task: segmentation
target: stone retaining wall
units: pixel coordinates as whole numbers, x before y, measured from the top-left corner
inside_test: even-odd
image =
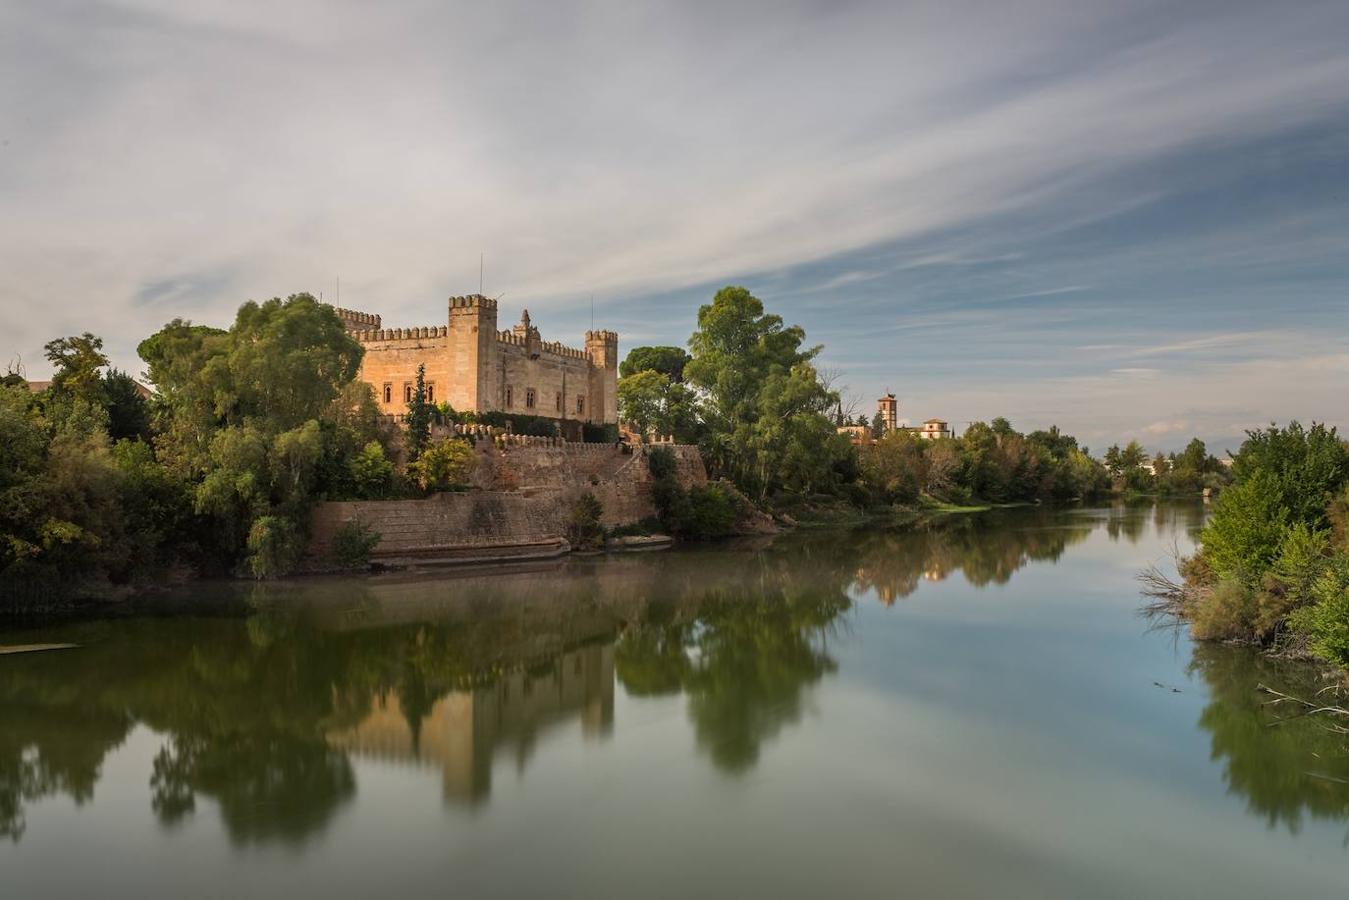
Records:
[[[603,506],[602,523],[610,527],[632,524],[656,515],[645,447],[629,448],[593,444],[519,445],[480,441],[475,449],[478,462],[473,478],[473,491],[444,493],[420,500],[327,502],[315,509],[309,555],[317,567],[331,557],[331,542],[338,528],[355,519],[382,536],[371,561],[394,565],[533,558],[567,552],[566,536],[573,506],[584,493],[593,493]],[[707,482],[706,472],[696,446],[666,445],[676,455],[678,479],[686,487]]]

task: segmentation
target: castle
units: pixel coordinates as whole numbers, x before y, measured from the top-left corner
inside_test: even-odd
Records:
[[[497,331],[498,302],[478,294],[449,298],[447,325],[385,330],[378,315],[346,309],[334,309],[346,328],[365,350],[359,377],[373,387],[380,410],[393,416],[405,413],[414,392],[418,365],[424,365],[428,402],[447,402],[457,411],[512,413],[594,424],[617,424],[618,335],[608,330],[586,331],[584,350],[542,340],[526,309],[512,329]]]

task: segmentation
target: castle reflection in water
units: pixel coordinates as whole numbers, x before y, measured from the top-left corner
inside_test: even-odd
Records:
[[[488,686],[451,691],[435,701],[424,715],[410,717],[394,690],[383,690],[372,699],[370,714],[355,726],[327,734],[330,745],[362,757],[440,769],[445,801],[475,805],[489,797],[494,757],[503,750],[513,754],[518,768],[523,768],[538,739],[548,731],[578,718],[586,738],[600,738],[612,732],[614,712],[614,646],[589,646],[563,653],[543,670],[506,672]]]
[[[655,554],[565,560],[486,572],[302,581],[252,588],[195,586],[187,602],[194,614],[129,616],[114,622],[70,622],[43,628],[26,642],[77,643],[78,652],[33,654],[8,661],[0,677],[0,837],[21,838],[28,804],[62,793],[81,803],[94,796],[106,756],[142,727],[163,738],[149,767],[149,804],[165,826],[195,814],[198,797],[212,801],[235,843],[302,842],[317,834],[355,794],[357,760],[380,761],[438,774],[445,803],[475,807],[490,798],[494,765],[508,758],[523,772],[538,745],[572,728],[600,740],[615,727],[615,696],[683,698],[696,751],[727,776],[754,768],[763,746],[802,719],[814,686],[837,670],[835,633],[855,601],[875,599],[886,606],[958,571],[973,586],[1004,583],[1031,560],[1053,560],[1095,531],[1113,540],[1135,540],[1144,528],[1197,528],[1201,513],[1160,510],[1152,515],[1123,509],[1088,513],[1027,510],[960,518],[926,529],[819,532]],[[1163,522],[1162,515],[1190,516],[1182,522]]]

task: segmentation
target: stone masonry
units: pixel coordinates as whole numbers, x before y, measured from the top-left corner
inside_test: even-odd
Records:
[[[525,309],[519,323],[508,330],[497,330],[498,302],[480,295],[449,298],[446,325],[409,328],[383,328],[380,315],[336,308],[347,329],[365,350],[360,377],[372,386],[382,413],[402,415],[413,390],[418,366],[423,364],[431,402],[448,402],[457,411],[514,413],[598,424],[617,424],[618,335],[613,331],[587,331],[583,350],[544,340]]]
[[[603,506],[602,523],[609,527],[632,524],[656,515],[646,448],[524,439],[524,443],[499,445],[491,441],[479,441],[475,447],[477,462],[471,491],[441,494],[423,500],[327,502],[319,505],[312,520],[311,559],[327,559],[334,533],[344,524],[357,519],[382,537],[371,561],[393,565],[507,560],[544,557],[568,552],[566,536],[574,504],[585,492],[593,493]],[[678,480],[685,487],[707,483],[706,471],[696,446],[666,445],[676,457]]]

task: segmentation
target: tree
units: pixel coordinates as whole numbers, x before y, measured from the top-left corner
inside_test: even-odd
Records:
[[[122,439],[134,439],[149,440],[151,436],[150,409],[139,384],[128,374],[113,368],[103,378],[102,393],[109,419],[109,434],[114,441]]]
[[[653,371],[666,375],[671,382],[680,383],[684,380],[684,369],[690,358],[689,354],[681,348],[669,346],[642,346],[633,348],[620,365],[620,377],[626,378],[644,371]]]
[[[696,434],[695,397],[687,386],[656,370],[644,370],[620,379],[618,383],[618,398],[620,414],[626,422],[642,435],[674,435],[682,441],[687,441]]]
[[[601,503],[591,492],[586,492],[574,504],[569,522],[568,536],[572,546],[578,549],[597,549],[602,547],[604,542],[604,530],[600,520],[604,511]]]
[[[828,416],[840,398],[823,386],[812,363],[820,348],[803,348],[805,333],[799,326],[785,326],[779,316],[765,313],[762,302],[743,287],[727,287],[717,292],[712,302],[699,308],[698,327],[688,342],[693,355],[683,373],[700,394],[707,433],[701,443],[712,470],[729,475],[745,492],[760,499],[777,490],[820,490],[837,481],[836,470],[853,451],[845,440],[841,444]]]
[[[56,367],[52,383],[54,390],[75,395],[88,402],[103,404],[103,381],[100,370],[108,365],[109,360],[102,351],[103,343],[102,339],[86,331],[81,335],[56,339],[47,343],[44,348],[46,358]]]
[[[407,436],[410,460],[416,460],[429,440],[432,410],[427,401],[425,378],[425,364],[418,364],[414,391],[407,407]]]
[[[215,533],[206,543],[216,549],[216,565],[232,568],[246,554],[254,558],[244,568],[269,574],[295,560],[293,549],[303,543],[309,507],[329,491],[340,494],[350,479],[349,459],[378,433],[377,410],[366,386],[352,388],[363,352],[332,309],[307,294],[243,304],[228,333],[175,320],[141,343],[138,349],[160,394],[155,404],[156,454],[175,474],[193,484],[194,510],[209,521]]]
[[[463,487],[467,485],[476,463],[471,445],[467,441],[456,439],[447,439],[429,444],[416,460],[408,465],[408,473],[421,489],[428,492]]]
[[[926,481],[926,475],[923,454],[919,439],[907,430],[896,430],[886,434],[862,456],[861,463],[863,482],[890,503],[912,503],[917,501]]]

